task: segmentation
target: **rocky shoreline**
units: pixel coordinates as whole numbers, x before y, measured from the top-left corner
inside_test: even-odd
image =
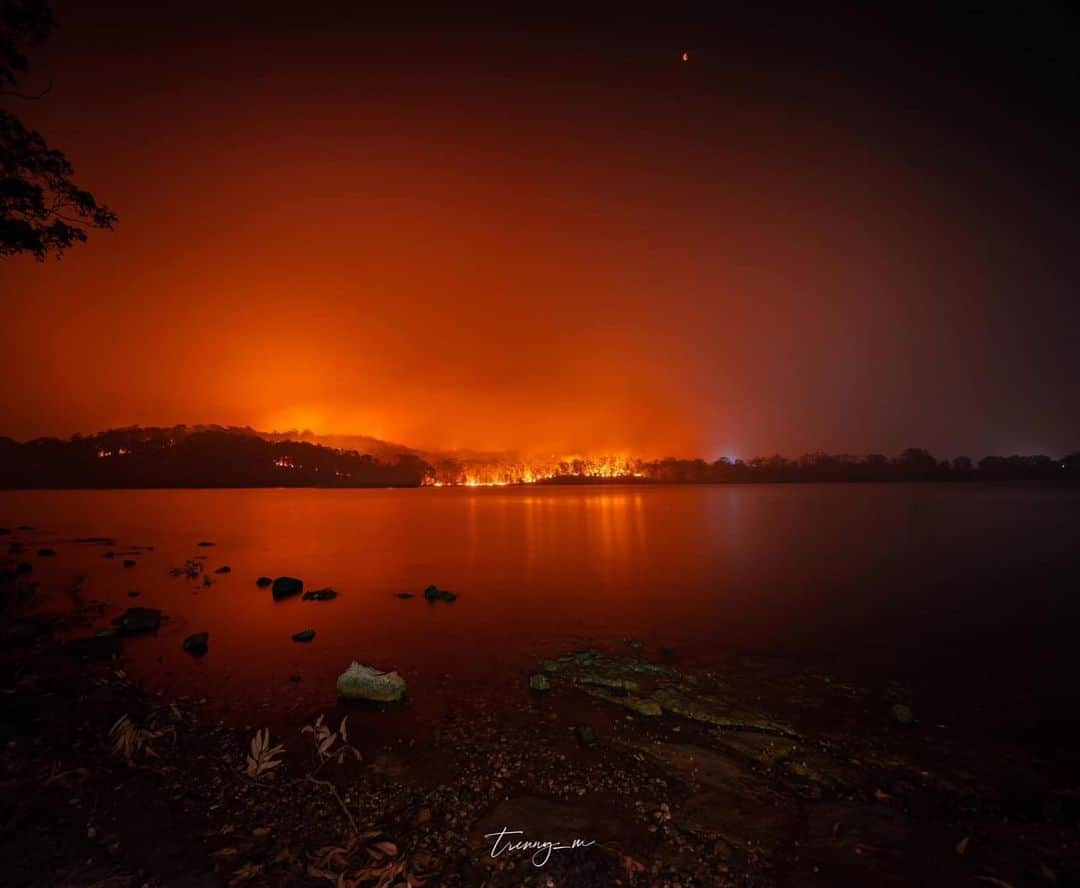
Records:
[[[122,635],[155,632],[161,613],[135,606],[101,630],[102,610],[80,602],[67,613],[25,616],[30,572],[12,563],[2,584],[5,613],[0,650],[0,840],[7,885],[116,885],[587,886],[1071,884],[1080,877],[1080,790],[1075,775],[1020,748],[968,737],[919,717],[919,706],[901,686],[877,690],[781,659],[731,657],[723,667],[706,668],[634,639],[613,640],[523,663],[509,695],[462,693],[437,722],[399,733],[385,727],[393,711],[410,705],[406,676],[343,662],[338,703],[324,712],[310,707],[268,724],[228,724],[206,700],[169,696],[141,685],[125,660]],[[258,580],[276,596],[305,594],[300,579]],[[183,649],[198,657],[212,644],[212,632],[186,637]],[[453,602],[457,596],[432,586],[422,594],[430,602]],[[65,644],[60,628],[81,627],[83,638]],[[315,600],[333,600],[324,588]]]

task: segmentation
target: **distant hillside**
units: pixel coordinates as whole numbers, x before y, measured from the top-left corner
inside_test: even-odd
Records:
[[[424,457],[422,452],[404,445],[379,439],[375,437],[360,435],[321,434],[306,430],[299,431],[295,430],[266,432],[247,430],[269,441],[277,442],[286,441],[294,441],[310,443],[341,450],[351,450],[371,455],[377,459],[390,461],[406,455]],[[244,431],[239,429],[232,429],[236,431]]]
[[[692,484],[745,483],[969,481],[1080,481],[1080,452],[1057,458],[1039,455],[939,460],[923,449],[909,448],[897,456],[812,453],[793,460],[778,456],[746,461],[683,459],[644,460],[626,456],[591,456],[523,458],[511,453],[454,452],[427,453],[367,436],[321,436],[308,432],[259,432],[248,427],[199,426],[129,427],[69,439],[43,438],[22,442],[0,437],[0,488],[278,487],[283,486],[353,487],[476,486],[526,484],[660,483]]]
[[[93,488],[322,486],[329,487],[419,486],[430,472],[429,464],[407,451],[382,458],[353,449],[336,449],[280,436],[267,436],[248,428],[211,426],[131,427],[68,439],[40,438],[22,443],[0,437],[0,488]]]

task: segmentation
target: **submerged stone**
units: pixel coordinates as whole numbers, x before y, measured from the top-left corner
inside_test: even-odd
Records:
[[[273,580],[272,587],[272,594],[275,599],[280,599],[293,596],[303,592],[303,581],[294,577],[282,576]]]
[[[231,572],[231,567],[227,565],[223,565],[216,569],[215,572],[217,574],[226,574]]]
[[[311,642],[315,637],[316,633],[314,629],[307,629],[291,635],[294,642]]]
[[[392,702],[400,700],[404,694],[406,687],[404,679],[395,671],[383,672],[354,661],[345,672],[340,675],[336,685],[339,694],[346,699]]]
[[[188,636],[183,642],[183,650],[196,655],[204,653],[208,650],[208,632],[200,632]]]
[[[272,578],[265,576],[260,576],[256,581],[257,587],[264,588],[272,585],[273,581]]]
[[[337,596],[337,592],[333,589],[327,586],[326,588],[304,592],[302,596],[303,600],[324,601],[334,600]]]

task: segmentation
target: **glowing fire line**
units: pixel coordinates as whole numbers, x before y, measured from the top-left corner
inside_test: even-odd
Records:
[[[424,480],[426,486],[492,487],[531,484],[557,478],[602,479],[615,479],[644,476],[640,469],[640,461],[625,456],[577,457],[521,462],[491,463],[447,460],[435,466],[433,475]]]

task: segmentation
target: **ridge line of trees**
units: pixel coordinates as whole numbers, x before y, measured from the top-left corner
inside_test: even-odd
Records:
[[[296,487],[415,487],[438,480],[439,469],[409,450],[381,458],[356,451],[262,435],[249,428],[210,426],[162,428],[132,427],[65,439],[43,438],[22,442],[0,437],[0,488]],[[631,460],[631,471],[619,478],[589,476],[587,466],[570,461],[561,465],[557,474],[538,483],[755,483],[929,481],[1080,480],[1080,451],[1057,459],[1044,455],[989,456],[975,462],[966,457],[938,461],[928,451],[909,447],[898,456],[811,453],[792,460],[778,455],[746,461],[689,459]]]
[[[857,455],[813,452],[792,460],[779,455],[755,458],[748,461],[723,459],[713,462],[668,458],[637,463],[636,471],[650,480],[677,483],[755,482],[896,481],[1057,480],[1080,478],[1080,451],[1058,458],[1042,455],[987,456],[976,462],[965,456],[940,461],[924,449],[909,448],[893,458],[880,454]]]

